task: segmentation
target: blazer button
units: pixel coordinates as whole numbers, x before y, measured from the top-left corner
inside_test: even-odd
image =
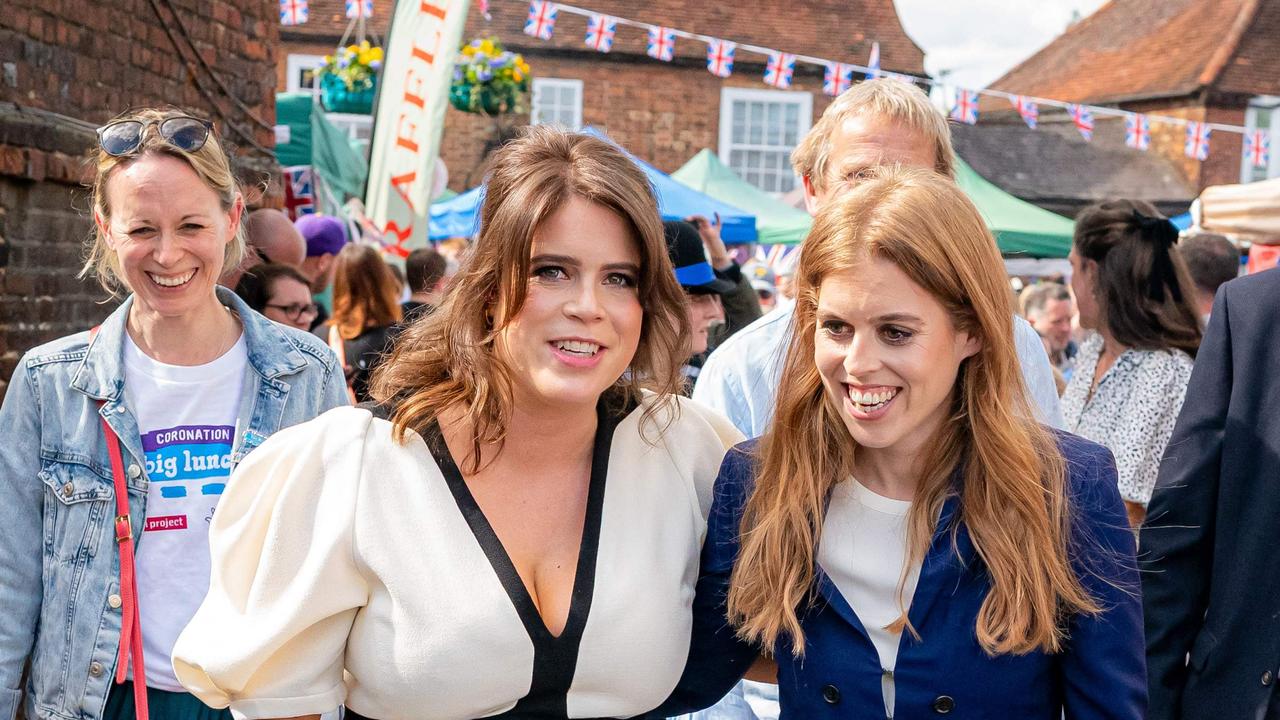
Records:
[[[935,712],[939,714],[948,714],[954,709],[955,703],[953,698],[949,696],[944,695],[936,697],[933,702],[932,707]]]
[[[838,704],[841,698],[841,694],[838,688],[833,685],[827,685],[822,688],[821,694],[825,702],[832,705]]]
[[[69,498],[73,495],[74,491],[74,486],[71,482],[67,482],[61,487],[62,494],[65,498]]]
[[[118,594],[111,594],[108,598],[108,605],[113,609],[119,609],[122,605],[122,597]]]
[[[89,669],[90,675],[94,677],[98,677],[102,675],[104,669],[101,663],[95,661],[90,664]]]
[[[1273,674],[1271,670],[1267,670],[1262,674],[1261,678],[1261,682],[1262,686],[1266,687],[1271,685],[1274,679]]]
[[[141,468],[136,464],[131,464],[128,468],[127,472],[129,479],[138,479],[141,475]]]

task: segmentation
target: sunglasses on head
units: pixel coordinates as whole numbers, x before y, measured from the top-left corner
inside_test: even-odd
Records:
[[[121,120],[110,123],[97,129],[98,141],[103,151],[112,156],[125,156],[135,152],[142,143],[147,128],[152,125],[158,125],[160,137],[169,144],[185,152],[196,152],[205,144],[213,127],[212,122],[189,116],[174,116],[158,120]]]

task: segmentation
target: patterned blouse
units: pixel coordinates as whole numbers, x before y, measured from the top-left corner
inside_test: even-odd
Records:
[[[1080,347],[1073,374],[1064,392],[1062,406],[1066,430],[1106,446],[1115,456],[1119,478],[1119,491],[1123,499],[1146,506],[1152,495],[1161,459],[1184,400],[1193,365],[1192,357],[1179,350],[1166,351],[1126,350],[1105,374],[1090,398],[1089,393],[1103,345],[1102,337],[1094,332]]]

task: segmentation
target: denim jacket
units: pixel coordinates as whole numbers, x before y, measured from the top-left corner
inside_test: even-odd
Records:
[[[145,521],[148,481],[137,421],[124,396],[123,343],[131,297],[106,319],[92,343],[86,331],[31,349],[16,367],[0,411],[0,598],[0,720],[13,720],[24,688],[19,687],[25,664],[30,661],[24,713],[30,719],[95,720],[101,717],[112,682],[122,623],[118,556],[111,518],[116,514],[111,466],[99,417],[105,418],[121,440],[134,535],[141,536]],[[218,287],[218,300],[240,317],[249,356],[231,459],[236,464],[276,430],[306,421],[331,408],[348,403],[344,378],[331,350],[314,336],[275,324],[249,308],[231,292]]]

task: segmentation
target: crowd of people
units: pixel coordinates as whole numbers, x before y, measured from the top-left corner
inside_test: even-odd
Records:
[[[1274,271],[1238,280],[1238,251],[1225,237],[1185,238],[1149,204],[1116,198],[1077,217],[1068,280],[1045,278],[1015,296],[994,238],[954,178],[950,128],[920,89],[891,79],[858,83],[831,104],[792,155],[815,224],[798,252],[776,269],[734,259],[713,216],[664,223],[647,178],[620,148],[593,136],[533,126],[494,154],[475,240],[453,239],[392,265],[339,218],[246,208],[212,124],[175,110],[130,112],[99,130],[86,275],[123,300],[102,325],[30,350],[17,367],[0,408],[0,490],[6,498],[0,542],[0,718],[313,718],[688,718],[692,719],[977,717],[1121,719],[1280,718],[1269,461],[1275,448],[1266,421],[1280,411],[1270,334],[1280,282]]]

